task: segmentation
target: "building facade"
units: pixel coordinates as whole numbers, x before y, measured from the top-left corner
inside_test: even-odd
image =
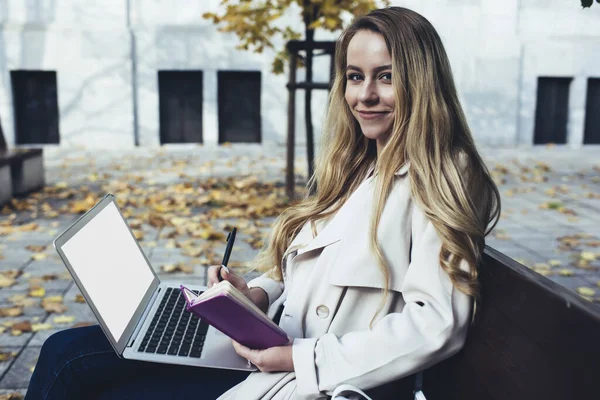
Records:
[[[8,147],[23,145],[71,146],[93,148],[121,148],[179,143],[201,143],[208,146],[226,142],[285,145],[287,124],[287,74],[271,74],[272,51],[259,54],[235,49],[237,42],[235,35],[219,32],[211,22],[201,18],[204,12],[218,10],[220,0],[0,0],[0,122]],[[600,4],[582,10],[578,0],[442,0],[434,2],[393,0],[391,4],[409,7],[429,18],[440,34],[448,52],[462,103],[477,143],[486,146],[513,147],[549,143],[565,144],[572,147],[600,143]],[[312,108],[317,143],[326,104],[327,91],[314,91]],[[297,144],[304,144],[303,91],[296,92]],[[314,81],[327,82],[329,72],[329,57],[316,58]],[[291,8],[282,21],[303,30],[297,9]],[[334,40],[339,33],[318,32],[316,40]],[[298,70],[298,80],[303,80],[303,69]]]

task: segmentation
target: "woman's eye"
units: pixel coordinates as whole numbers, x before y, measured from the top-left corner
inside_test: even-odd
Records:
[[[384,73],[386,74],[382,74],[380,78],[383,79],[391,81],[392,77],[391,79],[391,73]]]
[[[347,77],[348,80],[350,81],[354,81],[360,79],[360,75],[356,74],[349,74]]]

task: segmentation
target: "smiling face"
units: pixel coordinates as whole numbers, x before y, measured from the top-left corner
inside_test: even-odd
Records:
[[[352,113],[359,123],[363,133],[367,138],[376,140],[378,153],[380,153],[390,134],[393,125],[395,105],[395,94],[391,79],[392,67],[392,60],[387,48],[385,40],[381,34],[366,30],[359,30],[348,44],[347,54],[345,99],[350,108]]]

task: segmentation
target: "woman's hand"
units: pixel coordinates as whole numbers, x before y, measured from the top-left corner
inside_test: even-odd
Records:
[[[280,371],[290,372],[294,371],[294,367],[292,355],[292,344],[281,346],[277,346],[262,350],[253,350],[235,341],[233,341],[234,348],[237,354],[247,359],[258,368],[261,372],[282,372]]]
[[[243,278],[237,275],[232,272],[226,272],[228,271],[220,266],[214,265],[210,266],[207,272],[208,278],[208,286],[209,288],[216,284],[220,282],[218,278],[218,274],[220,273],[223,279],[228,281],[237,289],[245,295],[248,296],[249,290],[247,284]]]
[[[215,284],[219,283],[218,274],[221,273],[221,277],[225,280],[229,281],[232,285],[248,298],[264,312],[266,313],[269,306],[268,296],[261,288],[249,288],[243,278],[232,272],[227,272],[226,269],[219,266],[214,265],[209,267],[207,272],[208,278],[208,287],[210,288]]]

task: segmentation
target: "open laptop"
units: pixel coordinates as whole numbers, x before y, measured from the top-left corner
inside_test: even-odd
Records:
[[[164,282],[157,276],[117,205],[113,195],[108,194],[57,238],[54,242],[54,246],[98,320],[100,325],[119,357],[153,362],[252,371],[256,369],[234,351],[231,339],[185,309],[185,303],[179,287],[181,282]],[[198,293],[202,292],[206,287],[191,285],[187,287]]]

